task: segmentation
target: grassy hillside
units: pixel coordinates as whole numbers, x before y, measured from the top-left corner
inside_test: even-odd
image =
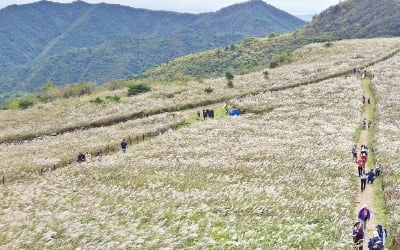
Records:
[[[155,80],[197,79],[212,76],[222,76],[226,70],[232,71],[238,74],[256,70],[269,65],[272,62],[277,62],[281,61],[283,52],[288,54],[300,47],[314,42],[329,41],[352,38],[365,38],[387,36],[395,36],[400,35],[400,4],[398,0],[384,0],[383,2],[379,0],[349,0],[330,8],[315,17],[311,23],[293,33],[268,39],[254,39],[239,43],[229,47],[205,52],[176,59],[147,71],[136,77]]]
[[[215,13],[208,13],[196,15],[161,11],[153,11],[108,4],[88,4],[81,1],[65,4],[42,1],[37,3],[18,6],[14,5],[0,10],[0,101],[8,96],[39,89],[49,79],[62,86],[73,81],[101,81],[127,77],[179,56],[226,45],[254,36],[262,37],[274,32],[282,33],[292,31],[302,26],[304,22],[259,0],[248,2],[223,9]],[[98,68],[90,65],[99,64]],[[161,48],[155,52],[154,47]]]
[[[347,40],[326,44],[310,44],[293,52],[292,61],[280,67],[246,75],[235,76],[233,88],[227,88],[225,79],[206,80],[201,84],[194,82],[167,84],[154,84],[151,92],[129,97],[124,95],[126,89],[67,99],[63,99],[18,111],[0,110],[0,137],[18,136],[24,133],[48,133],[22,142],[0,143],[0,200],[0,246],[5,249],[57,249],[65,248],[102,249],[132,248],[137,249],[185,248],[206,249],[353,249],[350,230],[354,222],[355,192],[359,189],[349,151],[354,142],[353,138],[359,127],[362,89],[360,79],[351,73],[353,67],[376,64],[367,70],[376,76],[374,82],[377,93],[377,138],[375,150],[383,165],[386,200],[391,217],[386,226],[391,236],[398,237],[398,151],[399,119],[398,88],[400,59],[399,52],[400,38]],[[248,112],[238,117],[217,116],[215,120],[196,119],[195,111],[204,107],[221,109],[223,100],[230,106],[241,108]],[[135,118],[83,129],[79,125],[101,120],[112,120],[135,112],[142,112],[150,117]],[[93,153],[103,149],[104,155],[80,164],[74,162],[77,152],[84,151]],[[120,102],[91,103],[94,98],[106,99],[109,95],[121,95]],[[169,126],[175,129],[152,138],[140,136]],[[124,136],[131,142],[125,154],[120,151],[119,142]],[[51,129],[62,129],[69,125],[76,126],[75,130],[61,134]],[[208,94],[203,90],[210,86],[214,91]],[[185,127],[176,128],[184,118]],[[209,104],[198,104],[205,99]],[[163,114],[149,112],[158,110]]]
[[[128,97],[126,88],[110,92],[106,91],[74,98],[62,98],[50,103],[41,103],[24,110],[0,110],[0,142],[23,138],[35,138],[42,135],[49,135],[78,129],[82,127],[97,127],[107,124],[111,124],[139,117],[148,114],[155,114],[167,111],[175,111],[217,102],[224,102],[236,96],[280,89],[301,84],[308,81],[344,72],[351,71],[354,67],[367,64],[386,56],[395,49],[400,47],[400,39],[371,39],[367,40],[356,40],[336,42],[327,48],[324,44],[319,44],[306,46],[294,52],[291,63],[272,69],[266,69],[269,73],[267,80],[262,71],[250,75],[236,76],[233,82],[235,88],[227,88],[226,79],[206,80],[200,84],[198,82],[170,83],[161,82],[152,85],[152,91],[141,95]],[[90,101],[98,98],[105,100],[107,96],[119,96],[120,100],[116,102],[106,102],[97,104]],[[208,94],[204,90],[210,86],[214,91]],[[346,53],[346,61],[341,55]],[[127,85],[131,84],[128,80]]]

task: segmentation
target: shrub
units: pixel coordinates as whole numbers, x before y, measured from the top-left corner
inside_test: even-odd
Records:
[[[33,101],[29,99],[23,98],[25,99],[22,99],[18,100],[18,107],[22,109],[26,109],[27,108],[34,105]]]
[[[333,45],[333,43],[331,42],[326,42],[323,46],[326,48],[332,47]]]
[[[115,90],[122,89],[127,87],[132,83],[128,81],[112,81],[110,82],[106,82],[104,85],[104,87],[108,90],[112,90],[110,91]]]
[[[115,102],[119,102],[120,101],[120,97],[116,95],[112,96],[106,96],[105,98],[108,100]]]
[[[228,81],[232,81],[234,79],[234,75],[230,72],[228,70],[225,74],[225,76]]]
[[[99,104],[101,104],[105,102],[100,98],[98,97],[92,100],[90,100],[90,103]]]
[[[269,72],[268,71],[264,71],[263,74],[263,75],[265,79],[269,79]]]
[[[64,89],[63,93],[63,97],[67,98],[70,97],[79,97],[79,96],[91,94],[95,89],[97,87],[93,84],[85,83],[74,83],[76,84],[71,84],[66,86]]]
[[[233,82],[234,81],[228,80],[227,85],[228,88],[233,88],[234,87]]]
[[[276,68],[278,66],[278,62],[274,61],[269,63],[269,68]]]
[[[133,84],[135,85],[131,85],[128,89],[128,96],[136,95],[141,93],[145,93],[146,92],[151,91],[151,87],[145,84]]]
[[[209,94],[213,92],[213,88],[209,87],[208,87],[204,89],[204,92]]]

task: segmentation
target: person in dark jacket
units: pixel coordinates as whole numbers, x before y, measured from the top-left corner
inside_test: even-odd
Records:
[[[383,243],[379,236],[378,232],[376,231],[373,232],[373,237],[370,238],[368,244],[368,246],[369,250],[383,250]]]
[[[87,161],[86,160],[86,159],[85,155],[81,152],[78,154],[77,161],[79,163]]]
[[[376,231],[377,231],[380,238],[383,244],[383,249],[386,243],[387,234],[386,229],[384,229],[382,225],[378,224],[376,227]]]
[[[356,247],[357,250],[363,250],[364,230],[363,232],[363,230],[360,222],[356,222],[354,226],[353,227],[353,242],[355,243]]]
[[[125,139],[123,139],[120,144],[122,149],[123,153],[125,153],[127,148],[127,143]]]
[[[367,205],[365,203],[360,211],[359,210],[358,218],[360,221],[362,228],[364,231],[365,233],[367,221],[370,220],[370,210],[369,210]]]
[[[373,184],[373,183],[375,179],[375,175],[373,169],[371,169],[368,173],[368,178],[367,183],[369,184]]]

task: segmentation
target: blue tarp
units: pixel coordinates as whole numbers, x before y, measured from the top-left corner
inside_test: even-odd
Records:
[[[240,110],[236,109],[230,109],[229,112],[229,116],[239,116],[241,114]]]

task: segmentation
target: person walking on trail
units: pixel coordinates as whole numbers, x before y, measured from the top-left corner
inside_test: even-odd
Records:
[[[365,100],[366,100],[364,95],[362,98],[362,103],[365,104]]]
[[[367,205],[365,203],[360,211],[359,210],[358,219],[360,220],[361,226],[364,232],[366,231],[366,225],[368,220],[370,220],[370,216],[371,216],[370,210],[369,210]]]
[[[354,159],[356,163],[357,161],[357,147],[355,144],[352,149],[353,161]]]
[[[358,171],[358,176],[361,177],[361,174],[363,169],[365,165],[362,159],[360,159],[357,161]]]
[[[205,109],[203,109],[203,120],[206,120],[208,115],[207,110]]]
[[[125,139],[123,139],[120,144],[122,149],[123,153],[125,153],[127,148],[127,143]]]
[[[368,177],[368,174],[364,172],[366,171],[363,169],[360,177],[361,185],[361,191],[364,191],[365,190]]]
[[[367,102],[369,105],[371,103],[371,99],[372,98],[368,97]]]
[[[356,222],[353,227],[353,232],[352,237],[353,235],[353,241],[356,247],[356,250],[363,250],[364,232],[364,230],[363,230],[360,222]]]
[[[385,228],[383,228],[383,226],[379,224],[376,227],[376,231],[377,231],[380,238],[383,244],[383,249],[386,243],[387,233],[387,232]]]
[[[201,114],[200,110],[196,110],[196,114],[198,119],[200,119]]]
[[[372,121],[370,120],[368,120],[368,128],[370,128],[372,124]]]
[[[368,176],[367,183],[369,184],[373,184],[373,183],[375,180],[375,175],[373,169],[372,169],[368,172]]]
[[[381,170],[380,165],[378,160],[376,160],[375,173],[376,177],[379,177],[381,172]]]
[[[362,122],[363,129],[366,129],[367,123],[367,121],[365,117],[364,120]]]
[[[383,244],[382,240],[379,236],[379,233],[376,231],[373,232],[373,237],[370,238],[368,244],[368,248],[371,250],[383,250]]]

